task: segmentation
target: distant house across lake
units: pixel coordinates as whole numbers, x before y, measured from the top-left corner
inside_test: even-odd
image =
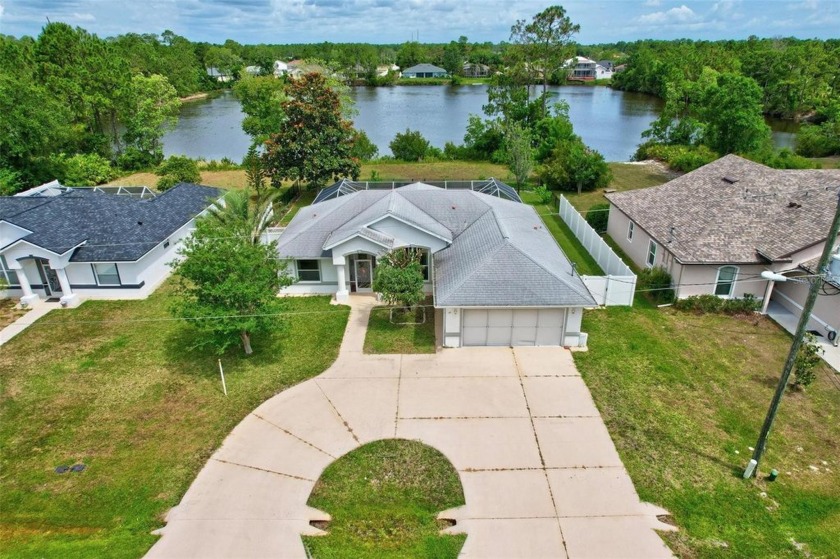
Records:
[[[431,64],[423,63],[411,67],[403,71],[403,77],[410,78],[445,78],[448,74],[446,70]]]
[[[613,72],[612,63],[608,61],[609,67],[605,67],[600,63],[585,57],[577,56],[566,61],[564,67],[568,69],[568,75],[567,79],[570,81],[591,81],[603,79],[611,79]]]
[[[463,64],[463,75],[466,77],[481,78],[489,76],[490,70],[489,66],[483,64],[477,63],[468,63]]]

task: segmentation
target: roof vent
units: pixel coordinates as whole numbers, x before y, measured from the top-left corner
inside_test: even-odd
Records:
[[[803,206],[800,204],[792,201],[788,203],[788,208],[800,208]]]
[[[137,225],[140,226],[144,225],[143,224],[143,222],[141,221],[137,221]]]
[[[739,179],[731,177],[732,176],[725,176],[721,179],[725,182],[729,184],[734,184],[740,181],[739,180]]]

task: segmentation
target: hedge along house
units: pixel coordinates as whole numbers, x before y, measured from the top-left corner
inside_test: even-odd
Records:
[[[502,346],[537,345],[585,346],[587,336],[580,332],[582,309],[597,304],[533,208],[522,203],[511,186],[492,180],[472,184],[472,189],[444,189],[421,182],[386,190],[363,189],[366,183],[341,182],[321,192],[313,204],[300,210],[278,240],[278,256],[288,260],[297,283],[285,289],[284,293],[299,294],[319,293],[334,294],[338,301],[346,300],[351,293],[371,292],[377,257],[395,248],[408,247],[421,249],[425,291],[433,296],[434,307],[443,313],[443,345],[448,347],[493,345]]]
[[[840,170],[777,170],[733,155],[729,155],[660,186],[639,190],[606,194],[610,204],[608,234],[639,267],[663,267],[670,273],[677,297],[710,294],[728,298],[750,295],[762,300],[762,312],[766,312],[772,300],[799,318],[807,293],[807,285],[792,282],[774,283],[760,278],[761,271],[770,271],[795,277],[813,273],[824,246],[837,203],[837,192],[840,187]],[[840,329],[840,296],[831,296],[840,290],[829,284],[817,300],[809,328],[826,336]]]
[[[224,194],[222,190],[193,184],[181,183],[159,195],[144,187],[111,187],[77,188],[64,187],[56,181],[12,196],[0,197],[0,275],[9,286],[5,295],[20,298],[24,305],[39,299],[59,299],[64,306],[74,306],[80,303],[80,296],[91,298],[143,298],[153,291],[171,272],[168,263],[175,259],[177,245],[194,229],[194,220]]]

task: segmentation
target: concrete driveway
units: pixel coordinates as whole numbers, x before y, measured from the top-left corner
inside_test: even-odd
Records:
[[[355,300],[339,357],[329,370],[266,401],[235,428],[197,477],[179,505],[169,512],[161,540],[148,552],[148,558],[306,558],[300,535],[323,533],[308,524],[330,516],[305,505],[316,480],[331,462],[362,444],[385,438],[418,439],[444,453],[459,472],[467,504],[440,514],[457,522],[452,529],[468,534],[461,558],[488,558],[655,559],[673,556],[653,529],[670,529],[655,518],[664,511],[640,502],[589,393],[567,350],[560,348],[465,348],[439,351],[436,355],[362,355],[362,345],[372,300]]]

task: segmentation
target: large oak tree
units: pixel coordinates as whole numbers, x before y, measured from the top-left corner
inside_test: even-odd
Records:
[[[317,73],[311,73],[290,81],[286,89],[287,99],[282,102],[282,109],[286,119],[278,131],[272,134],[264,144],[265,150],[263,158],[266,170],[274,186],[279,186],[282,180],[293,180],[316,185],[338,177],[349,176],[356,179],[360,172],[360,163],[352,155],[355,133],[351,122],[342,117],[340,95],[329,86],[325,77]]]

